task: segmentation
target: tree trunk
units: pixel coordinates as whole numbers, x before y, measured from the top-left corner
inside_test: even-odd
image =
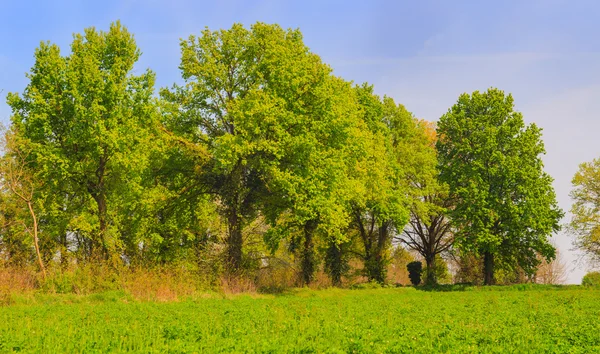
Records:
[[[304,225],[304,244],[301,263],[301,272],[302,280],[304,285],[309,285],[312,281],[314,277],[315,266],[314,243],[313,236],[314,238],[314,233],[317,227],[317,222],[313,220],[309,220]]]
[[[425,258],[427,270],[427,277],[425,281],[426,285],[433,285],[437,284],[437,281],[435,271],[435,255],[429,255],[425,257]]]
[[[487,285],[493,285],[495,284],[494,273],[494,256],[491,252],[487,251],[484,254],[484,284]]]
[[[91,256],[94,258],[98,258],[97,260],[108,257],[108,249],[106,243],[107,217],[107,203],[104,188],[104,181],[107,161],[104,156],[99,158],[98,167],[95,173],[97,180],[88,184],[88,191],[95,201],[96,201],[99,224],[99,230],[98,239],[92,241],[92,245]],[[98,252],[98,244],[102,248]],[[106,147],[105,149],[105,155],[106,153]]]
[[[66,271],[69,262],[68,255],[68,248],[67,231],[63,230],[60,236],[60,242],[61,246],[60,253],[60,264],[62,269]]]
[[[344,261],[342,253],[341,245],[339,245],[334,242],[331,242],[327,251],[326,264],[328,270],[329,276],[332,282],[332,285],[338,287],[342,285],[341,279],[344,272]]]
[[[386,261],[384,253],[387,245],[389,235],[388,231],[389,227],[388,223],[385,223],[377,229],[376,235],[370,235],[376,237],[375,247],[370,246],[367,251],[367,244],[365,244],[367,258],[365,264],[367,271],[369,281],[375,281],[382,284],[385,283],[387,270],[386,269]]]
[[[366,252],[365,263],[366,272],[368,277],[369,281],[375,281],[379,283],[385,283],[385,264],[382,254],[381,250],[376,247]]]
[[[46,270],[43,262],[42,259],[40,251],[38,235],[38,227],[37,218],[32,205],[31,201],[27,201],[27,203],[31,216],[33,220],[33,228],[34,244],[38,261],[41,270],[43,274],[44,279],[46,279]]]
[[[98,192],[93,192],[91,193],[94,200],[96,201],[99,224],[98,240],[92,240],[90,254],[91,252],[91,257],[97,260],[103,259],[107,259],[108,255],[108,248],[106,244],[107,216],[107,207],[106,198],[103,192],[102,191]],[[97,187],[95,188],[99,189],[102,187]]]
[[[228,265],[230,272],[234,273],[238,272],[241,268],[242,262],[242,251],[243,239],[242,234],[241,221],[236,208],[232,208],[234,209],[230,211],[228,219],[228,229],[229,233],[227,243],[227,249]]]
[[[106,249],[107,249],[106,245],[107,215],[107,210],[106,199],[104,193],[100,193],[97,202],[98,208],[99,226],[100,242],[104,252],[106,253]]]

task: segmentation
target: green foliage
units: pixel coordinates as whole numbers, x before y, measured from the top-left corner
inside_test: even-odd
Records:
[[[333,70],[305,45],[301,32],[259,22],[247,28],[238,23],[225,30],[205,30],[180,42],[182,84],[161,90],[160,99],[154,96],[154,73],[133,74],[140,52],[131,33],[117,21],[105,32],[90,28],[74,36],[69,54],[62,54],[58,46],[44,42],[38,47],[24,92],[8,95],[12,122],[0,166],[0,248],[3,264],[30,269],[35,261],[43,271],[47,263],[50,277],[32,286],[44,291],[85,293],[120,288],[119,279],[101,268],[140,270],[155,266],[179,268],[212,287],[283,289],[295,282],[309,285],[322,268],[337,287],[365,275],[370,282],[406,284],[406,264],[414,260],[395,241],[421,254],[428,266],[427,284],[446,277],[440,253],[457,251],[465,261],[457,277],[476,284],[482,267],[489,284],[497,267],[499,280],[510,284],[531,277],[541,258],[553,259],[555,250],[546,240],[557,228],[562,212],[557,206],[550,176],[543,172],[541,130],[534,125],[526,126],[520,113],[514,112],[512,97],[496,89],[464,96],[440,119],[438,143],[433,124],[417,120],[408,109],[387,96],[379,97],[368,83],[358,86],[333,75]],[[579,246],[594,254],[595,240],[593,193],[596,163],[583,165],[575,180],[573,229],[578,231]],[[19,184],[11,183],[15,162],[23,162]],[[14,185],[30,193],[24,200],[15,190]],[[186,275],[184,283],[195,283]]]
[[[411,282],[414,286],[418,286],[421,282],[421,277],[423,270],[422,263],[418,261],[414,261],[412,262],[407,264],[407,269],[409,273],[409,277]]]
[[[36,304],[0,308],[0,351],[45,352],[266,352],[289,353],[312,352],[352,353],[443,352],[487,352],[591,353],[600,350],[600,323],[593,314],[600,310],[597,289],[566,288],[556,291],[552,288],[530,287],[521,291],[515,288],[491,287],[491,289],[472,288],[473,291],[435,292],[418,291],[412,288],[359,290],[301,291],[287,295],[260,297],[239,296],[228,300],[212,297],[175,303],[133,303],[123,294],[115,292],[87,297],[61,297],[64,301],[53,301],[47,297]],[[17,305],[23,300],[13,299]]]
[[[331,279],[334,286],[338,286],[341,285],[342,277],[346,275],[350,271],[349,258],[350,254],[349,252],[350,242],[340,243],[332,242],[331,241],[325,251],[324,264],[325,262],[325,270]]]
[[[373,87],[365,84],[355,88],[362,111],[362,119],[368,128],[368,139],[365,146],[366,156],[360,167],[360,188],[351,203],[352,227],[359,235],[358,239],[362,241],[362,256],[365,266],[365,275],[372,281],[385,282],[390,248],[394,231],[402,229],[408,220],[409,208],[409,187],[408,182],[416,164],[409,158],[413,153],[415,132],[417,128],[417,121],[405,107],[396,103],[389,97],[381,98],[373,93]]]
[[[583,277],[582,281],[582,285],[587,286],[600,286],[600,272],[589,272]]]
[[[343,202],[353,191],[348,188],[347,157],[361,151],[359,120],[349,83],[332,76],[331,69],[304,45],[300,32],[296,30],[283,30],[280,26],[258,23],[247,29],[237,23],[230,30],[211,31],[206,29],[200,37],[192,36],[181,43],[182,52],[181,69],[186,85],[162,91],[162,95],[169,103],[164,125],[188,148],[181,153],[189,155],[205,150],[207,158],[193,173],[200,188],[211,193],[220,206],[219,212],[228,225],[228,259],[233,270],[239,268],[242,250],[242,228],[252,222],[260,208],[273,227],[265,237],[274,249],[290,229],[303,230],[311,222],[310,233],[321,232],[340,239],[339,229],[347,224]],[[309,259],[314,251],[306,250]]]
[[[572,183],[574,188],[570,195],[574,202],[571,208],[572,219],[570,223],[570,230],[576,237],[575,245],[582,250],[594,261],[600,262],[600,157],[588,163],[581,164],[578,171],[573,178]]]
[[[149,71],[137,76],[131,73],[140,53],[131,34],[118,22],[111,25],[108,32],[97,31],[93,28],[86,29],[84,34],[75,34],[69,56],[62,56],[57,45],[42,42],[35,53],[35,62],[28,76],[30,82],[22,95],[9,94],[8,101],[13,111],[12,128],[23,140],[22,148],[28,155],[36,178],[45,182],[35,198],[46,224],[42,232],[56,237],[53,241],[64,249],[68,248],[67,232],[77,237],[79,249],[86,255],[114,255],[123,248],[126,224],[130,222],[129,217],[139,206],[143,188],[143,174],[148,163],[148,152],[157,142],[151,143],[153,122],[156,117],[153,96],[154,74]]]
[[[430,276],[430,272],[433,272],[432,280],[434,278],[436,283],[446,284],[452,282],[452,278],[450,272],[449,274],[448,266],[446,262],[440,255],[436,255],[435,260],[433,263],[433,268],[431,269],[427,267],[423,270],[423,277],[427,283],[427,279],[431,279]]]
[[[457,201],[449,212],[452,222],[458,230],[457,241],[459,247],[468,252],[486,255],[486,283],[493,283],[494,259],[497,264],[512,267],[519,266],[528,273],[534,272],[539,261],[536,255],[540,254],[548,260],[554,258],[554,249],[547,238],[559,229],[559,221],[563,214],[557,204],[551,177],[543,171],[543,163],[541,157],[545,152],[541,137],[541,130],[534,123],[526,127],[521,113],[514,111],[513,97],[495,88],[483,93],[476,91],[471,95],[462,94],[456,103],[439,121],[437,146],[441,181],[448,184],[451,198]]]

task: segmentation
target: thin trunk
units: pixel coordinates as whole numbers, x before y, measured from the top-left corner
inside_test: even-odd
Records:
[[[104,188],[104,182],[107,160],[103,155],[99,160],[98,167],[95,173],[97,180],[89,184],[88,185],[88,191],[94,200],[96,201],[99,224],[99,230],[98,239],[92,241],[92,249],[90,252],[92,257],[104,258],[108,258],[108,249],[106,243],[107,217],[107,203]],[[98,252],[97,247],[98,243],[101,247],[101,254],[94,254],[94,251]]]
[[[66,230],[65,232],[64,229],[60,237],[61,249],[60,251],[61,255],[60,261],[61,267],[64,271],[67,268],[68,264],[68,254],[67,256],[68,248],[68,243]]]
[[[41,256],[38,237],[38,227],[37,218],[32,205],[31,201],[27,201],[27,203],[31,216],[33,220],[33,229],[34,243],[37,256],[40,268],[43,274],[44,279],[46,279],[46,270]]]
[[[314,277],[315,266],[314,243],[314,233],[317,227],[317,222],[313,220],[309,220],[304,225],[304,244],[301,265],[302,280],[304,285],[309,285],[312,281]]]
[[[107,225],[106,216],[107,210],[106,199],[104,193],[100,193],[99,197],[97,201],[98,209],[99,222],[100,230],[99,228],[100,236],[100,241],[104,250],[106,250],[106,235]]]
[[[484,284],[487,285],[493,285],[495,284],[494,273],[494,256],[491,252],[487,251],[484,254]]]

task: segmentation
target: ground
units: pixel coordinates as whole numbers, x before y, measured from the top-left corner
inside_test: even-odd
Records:
[[[38,295],[14,298],[11,305],[0,307],[0,351],[60,353],[92,352],[199,353],[408,353],[455,352],[515,353],[532,352],[581,353],[600,352],[600,288],[514,286],[485,288],[467,287],[456,288],[452,291],[433,291],[399,288],[348,290],[295,290],[279,295],[246,295],[226,296],[214,294],[177,302],[138,302],[123,293],[117,292],[84,296]]]

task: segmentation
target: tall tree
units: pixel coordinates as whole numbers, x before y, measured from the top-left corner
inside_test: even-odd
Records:
[[[364,262],[366,275],[371,281],[385,282],[387,265],[389,260],[389,252],[393,236],[398,229],[402,230],[408,219],[408,191],[405,154],[411,154],[407,142],[415,122],[413,116],[401,105],[397,105],[389,96],[382,99],[373,93],[373,87],[365,84],[356,88],[363,114],[363,120],[368,128],[369,134],[368,145],[364,145],[367,157],[362,167],[365,171],[361,179],[362,193],[357,194],[351,205],[352,225],[357,232],[362,243],[363,252],[361,256]]]
[[[268,185],[272,193],[265,211],[273,227],[266,236],[267,242],[276,247],[281,239],[295,230],[303,244],[301,248],[301,277],[304,284],[310,284],[316,267],[315,260],[315,239],[319,234],[332,247],[338,248],[348,239],[342,231],[347,229],[349,216],[348,211],[349,202],[359,191],[358,183],[360,172],[355,171],[357,165],[364,161],[366,137],[368,133],[359,115],[359,107],[354,91],[349,83],[332,76],[328,67],[321,64],[322,73],[311,81],[312,92],[303,93],[294,100],[295,123],[271,141],[271,145],[280,147],[281,155],[268,170]]]
[[[334,132],[326,126],[331,119],[316,119],[332,113],[327,108],[331,103],[326,96],[331,93],[330,69],[304,45],[300,32],[296,30],[284,30],[278,26],[256,23],[248,30],[238,23],[228,30],[212,31],[205,29],[200,37],[192,36],[181,43],[182,57],[180,69],[187,84],[162,91],[162,95],[172,106],[171,113],[166,116],[165,128],[190,145],[206,149],[208,158],[198,170],[195,179],[219,206],[219,212],[228,225],[227,248],[227,259],[229,270],[236,271],[242,267],[244,236],[241,231],[256,218],[259,210],[270,193],[267,185],[280,191],[295,187],[297,182],[284,183],[286,172],[299,177],[305,166],[324,173],[328,167],[316,154],[311,154],[315,139]],[[311,249],[312,235],[317,230],[319,216],[308,205],[313,205],[315,199],[310,197],[305,210],[296,210],[295,216],[302,218],[301,227],[306,235],[307,249]],[[292,204],[299,206],[302,200],[298,197],[285,202],[283,208],[288,208]],[[269,204],[276,203],[271,197]],[[299,191],[297,195],[308,196]]]
[[[539,261],[536,255],[540,254],[548,260],[554,257],[554,249],[547,239],[551,234],[559,230],[559,221],[563,214],[557,204],[551,177],[543,171],[541,156],[545,152],[541,137],[541,129],[534,124],[526,126],[521,113],[514,111],[513,97],[497,89],[490,89],[484,93],[476,92],[461,95],[456,103],[439,121],[437,146],[441,181],[448,184],[450,197],[456,201],[449,214],[458,232],[458,245],[465,250],[483,255],[484,261],[484,282],[489,285],[494,283],[494,270],[497,265],[515,268],[519,266],[528,273],[534,272]]]
[[[65,243],[68,232],[79,239],[78,246],[89,256],[105,258],[116,253],[122,247],[121,230],[122,224],[131,214],[140,190],[139,183],[147,161],[155,110],[153,99],[154,74],[148,71],[138,76],[130,74],[140,55],[133,36],[117,21],[106,33],[89,27],[83,34],[76,34],[72,43],[70,56],[61,56],[58,46],[43,42],[35,53],[35,63],[28,77],[30,81],[22,96],[17,94],[9,94],[8,101],[13,110],[12,122],[25,144],[29,145],[31,166],[45,181],[45,217],[52,219],[51,224],[58,225]]]
[[[600,157],[590,162],[583,163],[579,166],[579,170],[572,179],[573,189],[570,194],[573,201],[571,209],[572,218],[569,226],[570,232],[576,236],[575,243],[576,247],[585,252],[593,262],[600,262]]]
[[[417,126],[415,138],[410,140],[411,152],[406,158],[412,160],[412,163],[406,165],[413,168],[408,173],[410,184],[411,196],[410,221],[398,238],[404,244],[409,248],[419,253],[425,260],[427,269],[425,283],[430,284],[436,284],[436,260],[440,259],[440,254],[450,249],[454,241],[454,236],[451,224],[446,214],[451,205],[451,200],[448,195],[448,186],[439,181],[439,174],[437,168],[437,153],[435,147],[436,139],[435,124],[421,120]]]

